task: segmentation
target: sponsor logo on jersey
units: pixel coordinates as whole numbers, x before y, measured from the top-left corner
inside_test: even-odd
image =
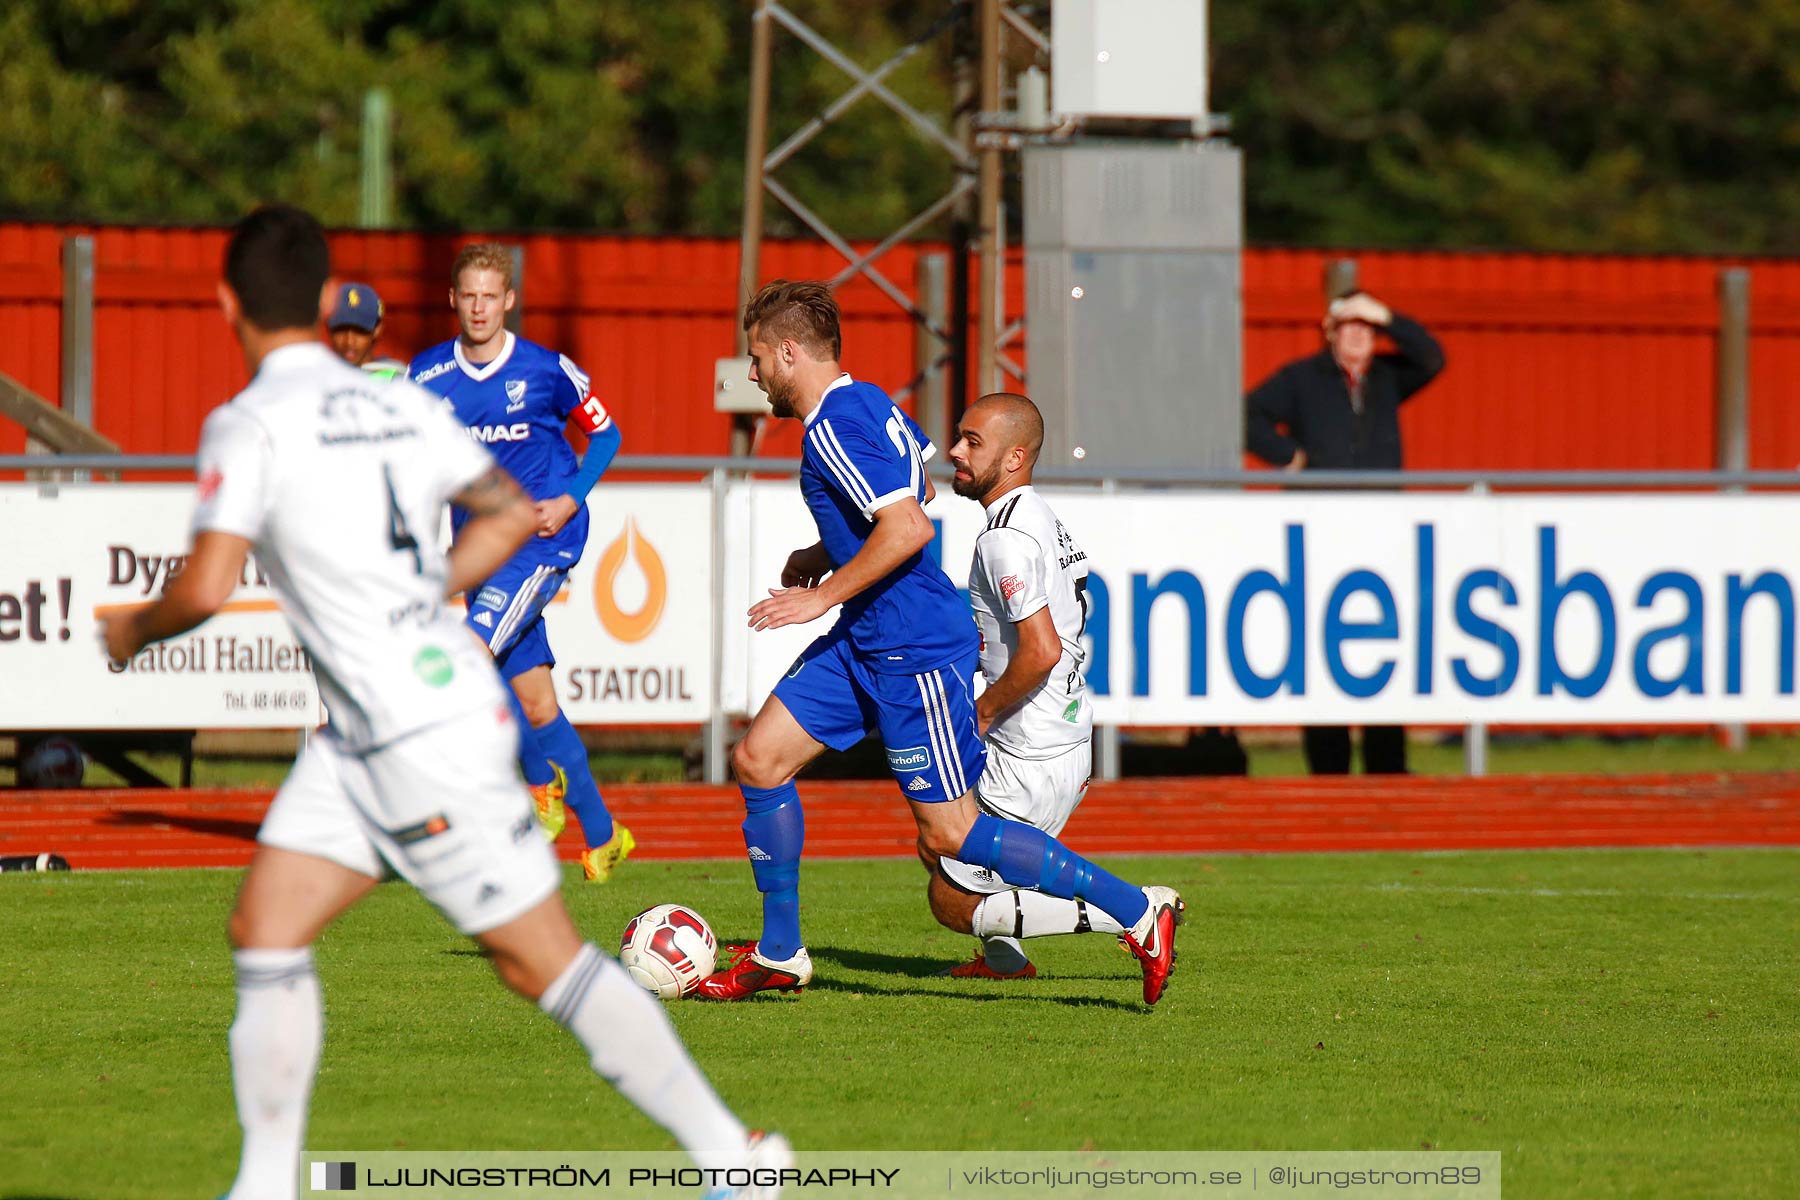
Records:
[[[211,500],[223,483],[223,476],[220,470],[213,468],[201,475],[197,482],[198,498],[203,503]]]
[[[917,792],[928,790],[931,785],[923,775],[917,775],[905,786],[905,790],[909,792]]]
[[[507,593],[495,587],[487,586],[482,588],[478,595],[476,603],[480,606],[498,611],[504,608],[508,599]]]
[[[504,386],[508,402],[506,410],[509,414],[518,411],[524,407],[524,398],[527,388],[527,380],[507,380]]]
[[[926,770],[931,764],[930,753],[922,746],[903,749],[886,748],[886,756],[892,770],[903,772],[914,772]]]
[[[474,622],[487,628],[493,628],[493,617],[491,613],[487,611],[476,612],[473,618]]]
[[[456,369],[456,362],[452,359],[436,365],[425,370],[415,377],[413,381],[421,384]]]
[[[1071,723],[1075,723],[1079,720],[1080,706],[1079,700],[1071,700],[1063,712],[1062,716],[1065,721]]]
[[[1004,599],[1010,600],[1025,590],[1025,583],[1015,575],[1007,575],[1000,580],[1000,589]]]
[[[491,444],[497,442],[514,442],[528,440],[530,436],[530,427],[528,423],[522,422],[509,425],[469,426],[468,430],[470,436],[480,443]]]
[[[449,656],[441,649],[434,646],[427,646],[419,651],[413,661],[413,669],[420,679],[429,687],[440,688],[447,685],[454,676],[454,668]]]
[[[390,627],[397,626],[410,621],[422,626],[436,619],[440,611],[440,606],[434,601],[416,600],[389,611],[388,618]]]

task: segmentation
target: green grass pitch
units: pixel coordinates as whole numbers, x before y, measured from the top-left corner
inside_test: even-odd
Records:
[[[1137,965],[1103,936],[1033,942],[1043,977],[1028,983],[958,982],[931,976],[974,946],[929,920],[918,866],[903,862],[809,862],[803,880],[804,924],[819,976],[803,997],[718,1006],[681,1001],[668,1009],[696,1056],[740,1115],[817,1149],[1390,1149],[1501,1150],[1507,1197],[1792,1196],[1800,1175],[1800,853],[1768,850],[1140,858],[1112,863],[1132,878],[1180,885],[1190,903],[1178,974],[1156,1011],[1141,1006]],[[0,886],[0,1197],[84,1200],[216,1196],[234,1171],[237,1138],[224,1041],[234,996],[222,931],[239,872],[171,871],[5,877]],[[484,961],[404,885],[386,885],[327,934],[317,950],[328,1025],[308,1144],[341,1149],[667,1149],[667,1139],[592,1075],[573,1041],[496,983]],[[753,936],[758,907],[742,863],[631,863],[609,887],[567,886],[580,925],[609,950],[630,914],[658,901],[691,903],[728,939]]]

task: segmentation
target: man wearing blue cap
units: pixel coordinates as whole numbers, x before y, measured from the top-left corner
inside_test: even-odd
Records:
[[[367,284],[351,282],[339,285],[335,302],[327,323],[328,334],[333,348],[344,360],[380,378],[389,379],[403,376],[407,365],[391,358],[370,359],[380,335],[384,307],[377,293]]]

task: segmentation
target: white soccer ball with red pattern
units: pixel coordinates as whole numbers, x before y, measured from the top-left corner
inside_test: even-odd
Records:
[[[679,904],[662,904],[646,910],[633,917],[623,931],[619,959],[634,981],[666,1002],[690,995],[702,980],[716,970],[717,939],[707,922],[695,910]]]

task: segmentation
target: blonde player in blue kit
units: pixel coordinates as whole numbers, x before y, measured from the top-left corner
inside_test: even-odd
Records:
[[[747,809],[742,833],[765,913],[760,939],[732,949],[734,961],[702,982],[696,995],[713,1000],[742,1000],[765,990],[801,990],[812,978],[812,963],[799,934],[798,879],[805,828],[794,776],[827,747],[844,750],[879,729],[891,771],[917,822],[919,855],[930,869],[944,857],[993,871],[1009,883],[1092,905],[1116,920],[1143,968],[1145,1001],[1154,1005],[1172,971],[1181,900],[1171,888],[1138,888],[1097,867],[1036,828],[979,812],[972,791],[985,762],[971,688],[978,643],[970,611],[926,549],[935,531],[922,506],[934,494],[923,465],[935,449],[917,425],[879,390],[842,372],[838,306],[824,283],[776,281],[759,290],[744,311],[754,381],[768,394],[773,415],[805,422],[801,488],[821,540],[789,556],[778,588],[748,611],[753,630],[804,624],[841,605],[837,625],[810,645],[776,687],[732,756]]]
[[[467,626],[488,646],[516,698],[522,725],[520,764],[551,838],[563,828],[562,801],[575,811],[588,845],[580,860],[588,881],[605,882],[636,845],[632,832],[611,818],[593,778],[583,742],[558,705],[551,669],[555,663],[542,614],[583,552],[589,529],[585,500],[622,444],[619,429],[579,368],[568,358],[505,330],[504,316],[516,303],[507,248],[487,242],[463,248],[453,265],[450,298],[461,329],[457,338],[426,350],[412,360],[408,378],[448,400],[472,438],[486,446],[533,499],[539,517],[537,536],[468,596]],[[578,462],[564,432],[571,417],[588,433],[588,450]],[[460,529],[465,513],[453,509],[453,529]]]

